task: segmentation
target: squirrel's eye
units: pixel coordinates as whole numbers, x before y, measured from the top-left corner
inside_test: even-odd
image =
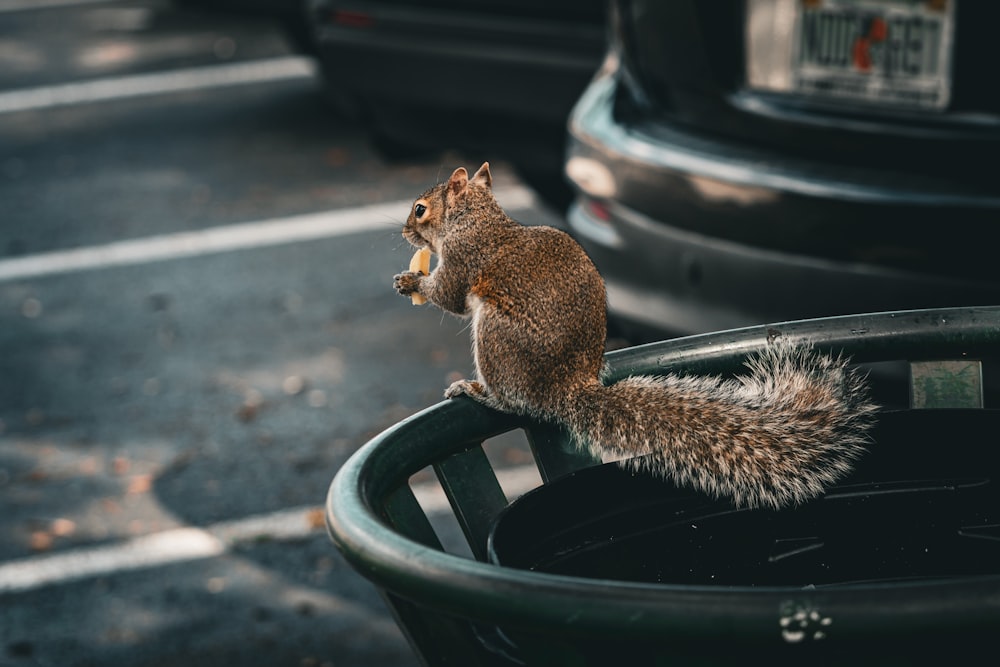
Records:
[[[414,207],[414,213],[417,218],[422,217],[426,212],[426,206],[422,204],[416,204]]]

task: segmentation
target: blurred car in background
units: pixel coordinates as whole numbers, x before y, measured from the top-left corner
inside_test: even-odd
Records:
[[[1000,17],[1000,4],[949,0],[674,0],[611,0],[610,50],[600,73],[583,94],[571,117],[565,169],[577,195],[568,215],[570,227],[608,280],[610,319],[634,341],[800,318],[912,308],[1000,303],[1000,274],[994,234],[1000,221],[1000,185],[995,168],[1000,140],[1000,89],[993,78],[998,60],[990,36]]]
[[[420,0],[308,0],[308,16],[315,38],[320,66],[331,102],[343,113],[364,122],[376,144],[389,157],[455,149],[510,160],[527,179],[558,201],[560,189],[567,205],[569,190],[562,175],[566,136],[564,127],[571,109],[601,63],[606,49],[607,8],[604,0]]]
[[[270,18],[278,22],[285,32],[291,47],[300,53],[309,54],[313,53],[313,44],[305,15],[305,0],[172,0],[176,6]]]

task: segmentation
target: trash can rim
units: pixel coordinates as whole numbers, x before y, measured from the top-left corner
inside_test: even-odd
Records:
[[[520,425],[518,418],[494,412],[467,400],[452,400],[434,405],[387,429],[359,449],[336,474],[327,496],[326,515],[330,537],[354,567],[381,588],[448,612],[467,615],[472,607],[483,621],[525,624],[552,622],[567,609],[576,610],[571,621],[582,628],[621,623],[622,613],[629,613],[637,633],[661,627],[668,616],[675,632],[717,632],[718,623],[774,623],[776,609],[790,602],[816,606],[830,613],[849,608],[852,621],[872,630],[898,625],[901,618],[886,611],[887,607],[916,613],[931,608],[940,623],[943,598],[950,607],[947,618],[956,624],[984,621],[984,608],[994,623],[1000,618],[1000,575],[926,581],[843,585],[829,588],[681,586],[580,578],[505,568],[441,552],[404,537],[385,523],[378,508],[386,495],[436,458],[463,446],[454,444],[418,451],[408,446],[409,432],[441,423],[451,430],[449,443],[473,442]],[[689,337],[632,348],[608,355],[610,378],[653,367],[662,372],[691,367],[694,372],[716,372],[741,365],[744,356],[779,334],[819,347],[843,348],[859,361],[878,359],[888,351],[900,348],[910,356],[932,345],[952,351],[983,351],[1000,345],[1000,307],[919,310],[806,320]],[[871,593],[877,589],[881,605],[871,605]],[[690,614],[693,605],[699,605],[699,614]]]

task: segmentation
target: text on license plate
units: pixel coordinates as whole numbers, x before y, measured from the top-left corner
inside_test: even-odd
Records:
[[[837,101],[899,106],[923,109],[941,109],[948,105],[951,88],[951,55],[954,45],[954,17],[956,0],[750,0],[748,19],[748,73],[751,86]]]

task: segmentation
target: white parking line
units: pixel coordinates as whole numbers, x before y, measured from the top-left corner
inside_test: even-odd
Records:
[[[30,10],[58,8],[84,5],[109,4],[115,4],[113,0],[0,0],[0,13],[6,13]]]
[[[221,555],[225,550],[223,543],[206,531],[194,528],[182,528],[139,537],[120,544],[84,549],[13,561],[0,565],[0,593],[31,590],[45,585],[58,583],[115,572],[147,568]]]
[[[407,200],[252,222],[220,226],[198,231],[163,235],[0,260],[0,282],[119,266],[143,264],[151,262],[329,238],[362,232],[388,229],[388,221],[404,219],[412,202]],[[497,198],[506,210],[523,210],[533,207],[535,200],[533,192],[528,188],[517,186],[496,191]]]
[[[119,572],[138,570],[220,556],[233,545],[266,538],[273,541],[301,539],[317,532],[322,528],[314,519],[317,507],[298,507],[232,521],[219,523],[202,529],[189,527],[163,531],[135,538],[122,543],[74,550],[0,563],[0,594],[33,590],[41,587]],[[539,485],[538,471],[533,465],[496,470],[498,481],[511,499]],[[440,485],[430,483],[413,485],[413,492],[426,513],[431,514],[451,511]]]
[[[262,83],[315,77],[316,67],[312,59],[302,56],[285,56],[278,58],[177,69],[162,72],[115,77],[9,91],[0,93],[0,113],[43,110],[56,107],[170,93],[184,92],[229,86]]]

